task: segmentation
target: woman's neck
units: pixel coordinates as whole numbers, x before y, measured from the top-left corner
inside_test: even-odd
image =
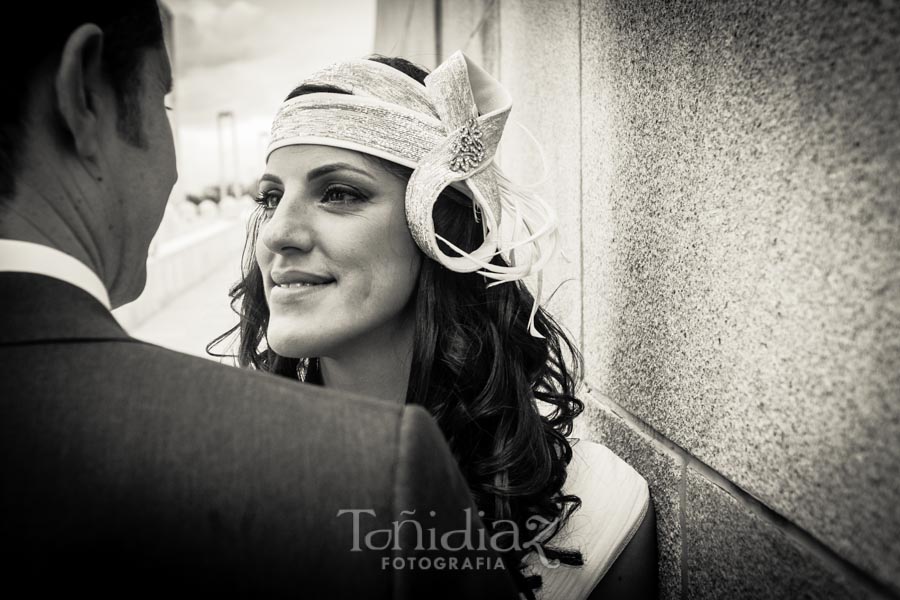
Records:
[[[319,358],[319,366],[323,383],[327,387],[401,404],[405,403],[411,366],[414,334],[414,321],[409,317],[398,327],[391,327],[373,332],[363,339],[358,339],[337,350]]]

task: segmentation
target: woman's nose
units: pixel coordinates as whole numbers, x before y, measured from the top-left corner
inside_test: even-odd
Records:
[[[287,201],[283,199],[275,209],[269,211],[269,216],[261,225],[260,239],[271,252],[281,254],[287,254],[299,252],[309,252],[314,244],[314,234],[311,220],[301,201]]]

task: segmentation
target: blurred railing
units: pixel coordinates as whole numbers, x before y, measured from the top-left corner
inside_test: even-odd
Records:
[[[112,312],[125,329],[130,331],[152,316],[186,291],[199,284],[227,262],[239,260],[244,243],[247,222],[253,206],[247,199],[238,200],[232,197],[224,197],[220,203],[205,201],[197,205],[187,201],[172,202],[168,205],[159,230],[151,244],[147,265],[147,285],[138,299]]]

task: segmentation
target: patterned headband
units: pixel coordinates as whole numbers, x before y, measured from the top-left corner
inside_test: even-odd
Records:
[[[493,163],[511,106],[511,97],[498,82],[461,52],[457,52],[426,77],[425,86],[391,66],[369,60],[354,60],[335,64],[308,77],[300,84],[316,91],[289,99],[281,105],[273,123],[267,155],[284,146],[303,144],[325,145],[363,152],[414,169],[406,189],[405,207],[408,226],[414,241],[427,256],[455,272],[477,272],[499,284],[538,274],[538,292],[528,325],[533,335],[538,335],[532,324],[541,294],[541,271],[555,250],[558,236],[554,211],[540,199],[511,184]],[[466,193],[473,201],[476,221],[481,214],[484,234],[484,243],[472,252],[465,252],[436,233],[431,211],[439,195],[450,184]],[[497,254],[505,257],[509,266],[490,263]],[[437,241],[443,241],[456,255],[445,255]]]

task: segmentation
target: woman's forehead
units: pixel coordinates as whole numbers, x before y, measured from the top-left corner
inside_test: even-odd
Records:
[[[295,171],[307,171],[327,163],[345,163],[361,169],[369,170],[371,165],[365,156],[359,152],[330,146],[301,144],[282,147],[272,152],[267,163],[267,171],[276,168],[287,173]]]
[[[361,167],[368,166],[368,162],[361,152],[328,146],[323,146],[311,144],[298,144],[291,146],[286,146],[273,151],[269,158],[268,165],[276,164],[283,167],[292,165],[304,168],[307,164],[338,161]]]

